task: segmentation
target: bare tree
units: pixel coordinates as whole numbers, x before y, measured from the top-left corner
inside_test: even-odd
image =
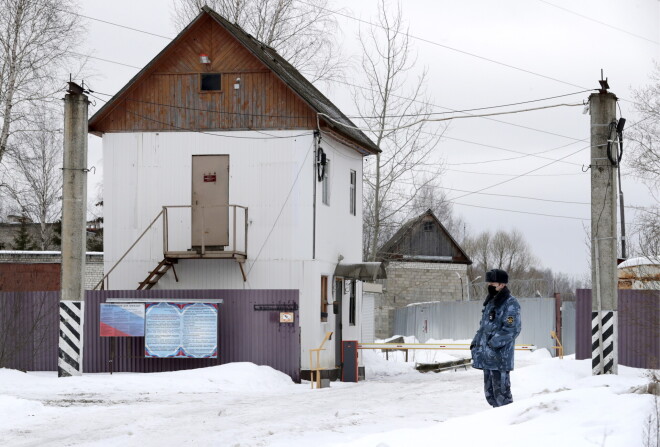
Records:
[[[637,235],[637,253],[643,256],[660,256],[660,122],[660,65],[656,65],[654,72],[650,75],[651,80],[650,84],[634,92],[635,106],[641,118],[634,128],[624,134],[633,144],[628,146],[629,150],[623,160],[634,172],[636,176],[644,181],[650,192],[654,202],[651,206],[638,209],[638,215],[633,234]]]
[[[425,95],[426,70],[411,83],[409,89],[406,84],[416,62],[399,5],[392,9],[386,0],[379,0],[377,23],[365,32],[361,31],[359,36],[363,51],[363,55],[360,70],[366,77],[370,89],[356,91],[354,97],[359,114],[375,143],[383,151],[374,157],[369,157],[365,162],[363,183],[364,187],[365,233],[365,259],[374,260],[379,246],[388,238],[391,228],[395,228],[409,215],[411,206],[417,197],[431,181],[426,177],[416,176],[423,168],[440,171],[440,165],[432,162],[431,155],[440,140],[440,130],[431,128],[424,119],[429,117],[431,109]]]
[[[342,75],[345,64],[336,46],[337,23],[332,12],[327,8],[328,0],[307,0],[303,2],[291,0],[175,0],[173,20],[178,29],[184,29],[199,13],[202,6],[207,5],[224,17],[238,25],[251,34],[257,39],[280,53],[284,58],[312,81],[332,79]]]
[[[35,104],[42,109],[55,99],[55,93],[63,87],[64,72],[70,74],[74,56],[71,51],[82,31],[79,18],[65,11],[77,10],[77,6],[74,0],[0,0],[0,165],[12,142],[12,138],[16,132],[25,132],[32,131],[33,120],[30,112]]]
[[[499,268],[505,270],[509,273],[510,278],[528,279],[528,272],[536,266],[537,261],[523,235],[519,230],[514,229],[510,231],[499,230],[492,234],[487,230],[465,240],[463,247],[474,263],[471,267],[472,273],[471,278],[476,277],[493,268]]]
[[[58,127],[57,119],[47,108],[32,111],[31,118],[36,131],[19,133],[15,139],[15,143],[8,149],[6,167],[1,169],[10,171],[12,175],[5,175],[6,181],[4,191],[21,215],[28,217],[33,222],[40,223],[40,231],[37,244],[42,251],[52,248],[53,229],[51,224],[60,218],[61,210],[62,173],[61,169],[63,140],[61,131]]]

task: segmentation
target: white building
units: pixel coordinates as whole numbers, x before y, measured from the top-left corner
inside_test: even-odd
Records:
[[[309,349],[317,348],[327,331],[336,332],[327,350],[322,352],[322,366],[332,371],[340,363],[339,350],[342,340],[360,340],[362,285],[356,278],[380,272],[379,266],[362,264],[362,158],[379,150],[362,132],[349,128],[354,125],[322,94],[278,54],[205,6],[199,16],[100,110],[89,121],[90,132],[103,137],[104,181],[105,269],[108,289],[152,288],[163,289],[299,289],[299,322],[301,329],[301,370],[309,370]],[[120,263],[116,263],[148,227],[146,233]],[[162,275],[146,276],[161,262]]]

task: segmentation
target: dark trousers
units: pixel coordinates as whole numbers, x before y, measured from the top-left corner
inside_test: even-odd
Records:
[[[486,399],[489,404],[494,407],[497,407],[509,404],[513,402],[511,390],[509,371],[488,370],[484,370],[484,390]]]

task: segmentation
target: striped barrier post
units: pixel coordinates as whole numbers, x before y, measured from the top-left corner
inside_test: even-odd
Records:
[[[60,326],[58,348],[58,377],[65,377],[82,375],[83,334],[83,317],[84,303],[79,301],[61,301],[59,306],[60,320]]]
[[[596,311],[592,312],[592,375],[609,374],[618,374],[618,350],[616,337],[617,317],[617,311],[608,310],[599,312]]]

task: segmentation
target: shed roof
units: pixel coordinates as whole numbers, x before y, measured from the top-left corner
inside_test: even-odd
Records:
[[[435,221],[450,240],[452,244],[456,247],[461,254],[467,260],[467,264],[472,264],[472,261],[467,254],[430,209],[420,215],[404,223],[398,231],[379,249],[377,259],[383,259],[387,258],[387,254],[392,252],[408,233],[414,229],[416,225],[420,224],[424,218],[429,217],[435,220]],[[417,257],[421,259],[422,257]]]
[[[203,17],[208,15],[227,31],[277,76],[317,113],[328,115],[332,121],[324,119],[321,115],[318,119],[335,132],[357,144],[360,151],[364,156],[381,151],[362,131],[351,128],[356,125],[347,117],[307,79],[275,50],[252,36],[236,24],[232,23],[207,6],[203,6],[199,15],[185,28],[153,59],[139,72],[116,94],[102,107],[95,113],[89,121],[89,126],[92,130],[94,125],[131,89],[168,50],[177,45],[190,28]],[[333,120],[346,125],[337,124]]]

